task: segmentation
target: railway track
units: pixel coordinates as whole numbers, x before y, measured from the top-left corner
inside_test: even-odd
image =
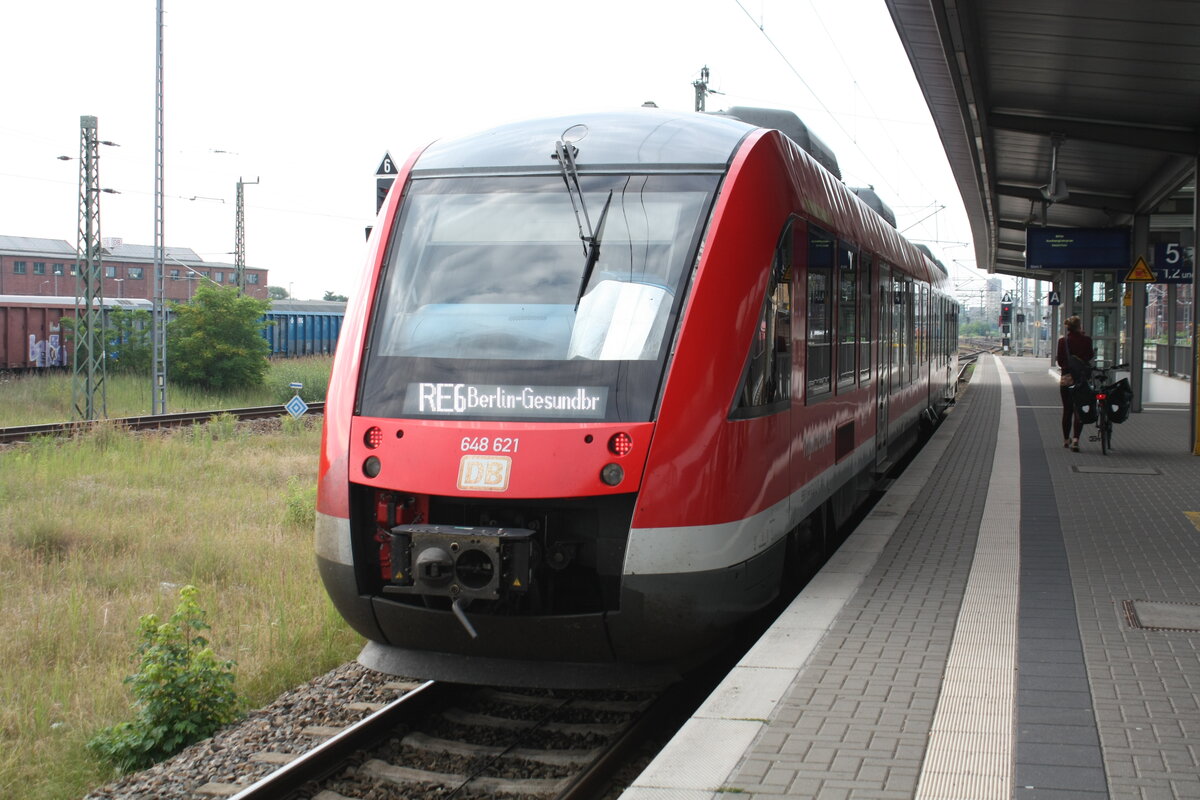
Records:
[[[677,693],[518,690],[425,682],[388,684],[401,696],[372,710],[368,716],[341,729],[308,729],[304,733],[324,740],[303,753],[270,751],[251,754],[248,764],[274,763],[283,765],[250,785],[211,782],[198,789],[198,795],[249,800],[308,798],[318,800],[461,798],[507,797],[570,800],[599,797],[611,785],[615,771],[628,762],[631,749],[662,726],[680,706]]]
[[[281,417],[289,412],[281,405],[234,409],[216,410],[119,418],[94,421],[73,421],[14,427],[0,428],[0,444],[12,444],[26,441],[39,436],[59,437],[73,435],[84,432],[98,424],[106,423],[130,430],[152,430],[186,426],[205,423],[218,414],[230,414],[240,421]],[[324,409],[324,402],[308,403],[308,413],[321,414]]]

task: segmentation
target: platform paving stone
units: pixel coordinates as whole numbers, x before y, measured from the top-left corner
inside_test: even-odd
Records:
[[[1189,416],[1186,410],[1151,408],[1114,427],[1112,453],[1101,455],[1098,443],[1082,441],[1079,454],[1059,447],[1058,388],[1046,379],[1046,364],[1028,359],[1004,359],[1016,386],[1024,388],[1047,462],[1069,566],[1082,652],[1094,708],[1108,790],[1112,798],[1200,798],[1200,764],[1197,760],[1196,740],[1186,738],[1186,731],[1200,731],[1200,632],[1139,630],[1128,626],[1121,609],[1124,600],[1200,604],[1200,537],[1184,512],[1200,510],[1200,459],[1189,453]],[[1104,467],[1105,473],[1079,472],[1076,467]]]
[[[870,573],[817,648],[746,760],[728,781],[725,789],[760,800],[777,796],[835,798],[911,798],[915,792],[956,621],[972,559],[987,491],[999,417],[1000,390],[995,367],[989,366],[953,413],[963,417],[945,454]]]
[[[1013,521],[1021,536],[1021,606],[1013,761],[1014,799],[1200,798],[1200,631],[1136,629],[1126,617],[1126,603],[1179,620],[1200,619],[1200,532],[1185,512],[1200,512],[1200,459],[1189,453],[1189,414],[1177,408],[1149,408],[1115,429],[1112,453],[1102,456],[1097,443],[1082,441],[1079,454],[1061,447],[1058,388],[1045,359],[1003,358],[1016,399],[1022,479],[1021,516]],[[985,360],[981,373],[953,414],[960,416],[947,451],[865,581],[830,628],[742,763],[714,797],[733,792],[758,800],[778,798],[913,798],[918,782],[990,480],[1002,396],[995,365]]]

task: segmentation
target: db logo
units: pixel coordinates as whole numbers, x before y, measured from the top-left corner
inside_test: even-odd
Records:
[[[506,456],[486,456],[466,455],[461,458],[457,484],[459,490],[503,492],[508,488],[511,465],[511,458]]]

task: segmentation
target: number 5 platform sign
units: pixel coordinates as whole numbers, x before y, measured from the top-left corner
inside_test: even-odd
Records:
[[[1193,248],[1176,243],[1156,243],[1154,249],[1155,283],[1185,283],[1189,284],[1193,282],[1193,269],[1194,257]]]

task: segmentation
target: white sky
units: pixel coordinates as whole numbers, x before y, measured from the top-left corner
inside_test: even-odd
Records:
[[[273,0],[165,0],[165,244],[193,249],[206,260],[233,263],[235,182],[261,180],[245,189],[247,264],[270,270],[269,281],[304,299],[352,292],[364,261],[364,229],[374,218],[374,173],[386,151],[399,163],[430,141],[524,118],[639,106],[650,99],[665,109],[692,110],[694,81],[703,65],[711,70],[708,110],[747,105],[792,109],[834,150],[849,185],[872,185],[896,212],[900,229],[938,253],[957,281],[981,285],[962,202],[932,122],[883,0],[607,0],[603,3],[530,0],[342,0],[336,4]],[[6,3],[0,11],[0,109],[0,234],[76,240],[78,163],[55,160],[60,155],[79,156],[79,116],[96,115],[100,137],[121,147],[101,147],[100,185],[121,192],[101,195],[101,234],[133,244],[154,244],[155,1],[64,2]]]

